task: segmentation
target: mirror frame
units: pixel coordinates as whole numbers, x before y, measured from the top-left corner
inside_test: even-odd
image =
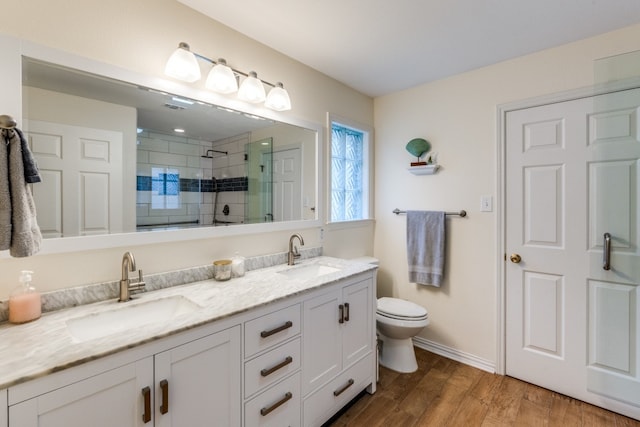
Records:
[[[317,164],[315,177],[316,181],[316,193],[315,198],[316,218],[312,220],[305,220],[233,225],[221,227],[203,227],[175,230],[151,231],[43,239],[42,249],[38,254],[48,254],[162,243],[282,231],[321,227],[323,223],[324,211],[323,182],[324,160],[323,153],[324,129],[322,125],[293,117],[234,99],[229,98],[204,89],[163,78],[143,74],[59,50],[26,41],[0,35],[0,47],[6,47],[5,65],[0,66],[1,74],[13,77],[4,83],[9,88],[14,80],[16,88],[8,93],[7,104],[18,111],[1,112],[5,114],[12,114],[21,127],[23,121],[22,112],[22,58],[27,57],[67,67],[132,84],[143,86],[211,104],[267,118],[276,121],[316,131],[316,143],[314,149]],[[8,253],[2,252],[0,259],[9,257]]]

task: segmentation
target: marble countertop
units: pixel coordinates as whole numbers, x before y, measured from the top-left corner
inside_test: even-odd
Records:
[[[40,319],[23,325],[0,324],[0,389],[5,388],[149,342],[259,307],[324,286],[354,275],[375,269],[377,266],[335,258],[322,256],[297,262],[295,266],[279,265],[247,272],[244,277],[222,282],[207,280],[134,295],[135,299],[126,303],[117,303],[114,299],[44,314]],[[133,325],[124,333],[110,335],[81,342],[70,334],[67,325],[68,320],[143,303],[153,299],[181,296],[193,302],[199,306],[195,311],[143,326]],[[290,278],[280,272],[311,264],[338,267],[338,271],[305,280]]]

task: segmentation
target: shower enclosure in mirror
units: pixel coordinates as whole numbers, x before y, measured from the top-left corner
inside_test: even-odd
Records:
[[[123,82],[23,57],[23,126],[41,170],[43,182],[33,188],[40,227],[46,237],[66,237],[181,228],[222,226],[255,223],[316,219],[315,211],[317,162],[315,146],[317,131],[274,121]]]

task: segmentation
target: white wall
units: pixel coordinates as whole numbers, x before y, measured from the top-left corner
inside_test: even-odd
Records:
[[[430,311],[431,324],[421,333],[420,337],[493,362],[496,358],[496,300],[498,255],[496,214],[497,151],[496,116],[498,104],[589,86],[594,83],[594,60],[640,49],[640,24],[600,36],[533,54],[375,99],[376,148],[376,220],[374,254],[380,261],[378,296],[398,296],[423,305]],[[405,240],[406,217],[393,215],[391,211],[395,208],[457,211],[465,208],[469,214],[468,218],[451,217],[447,222],[448,230],[446,280],[441,289],[408,283],[407,274]],[[415,176],[405,170],[412,158],[405,150],[406,142],[417,137],[427,138],[438,153],[442,168],[437,175]],[[480,198],[483,194],[494,196],[494,213],[479,213]]]
[[[327,110],[368,124],[373,124],[373,100],[335,81],[172,0],[90,0],[65,4],[43,0],[26,0],[11,4],[11,19],[5,20],[0,31],[4,34],[162,79],[165,62],[180,41],[188,42],[194,51],[212,57],[224,57],[232,67],[242,70],[254,70],[267,80],[284,82],[292,98],[293,111],[280,114],[283,119],[288,117],[325,125]],[[6,298],[13,287],[21,269],[35,270],[35,285],[43,291],[119,278],[122,252],[132,249],[140,266],[147,274],[206,264],[217,258],[229,256],[237,251],[246,256],[286,251],[290,230],[277,232],[149,245],[131,245],[124,247],[59,254],[41,255],[20,259],[0,257],[0,299]],[[372,251],[372,242],[351,238],[351,230],[345,229],[330,238],[348,242],[342,253],[357,255]],[[0,113],[21,117],[19,107],[5,100],[19,98],[19,87],[6,87],[0,102]],[[321,245],[319,228],[299,229],[309,247]],[[14,63],[3,61],[0,65],[0,75],[19,81],[20,70]],[[15,55],[18,50],[13,44],[0,40],[4,55]]]

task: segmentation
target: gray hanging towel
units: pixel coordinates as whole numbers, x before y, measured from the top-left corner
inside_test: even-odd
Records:
[[[27,141],[18,129],[3,129],[0,145],[0,250],[9,249],[11,257],[25,257],[33,255],[40,250],[42,236],[37,223],[35,205],[28,183],[40,182],[40,178],[36,164],[28,147]]]
[[[442,283],[444,275],[445,253],[445,222],[446,214],[442,211],[407,211],[407,250],[409,281],[414,283],[439,287]]]

